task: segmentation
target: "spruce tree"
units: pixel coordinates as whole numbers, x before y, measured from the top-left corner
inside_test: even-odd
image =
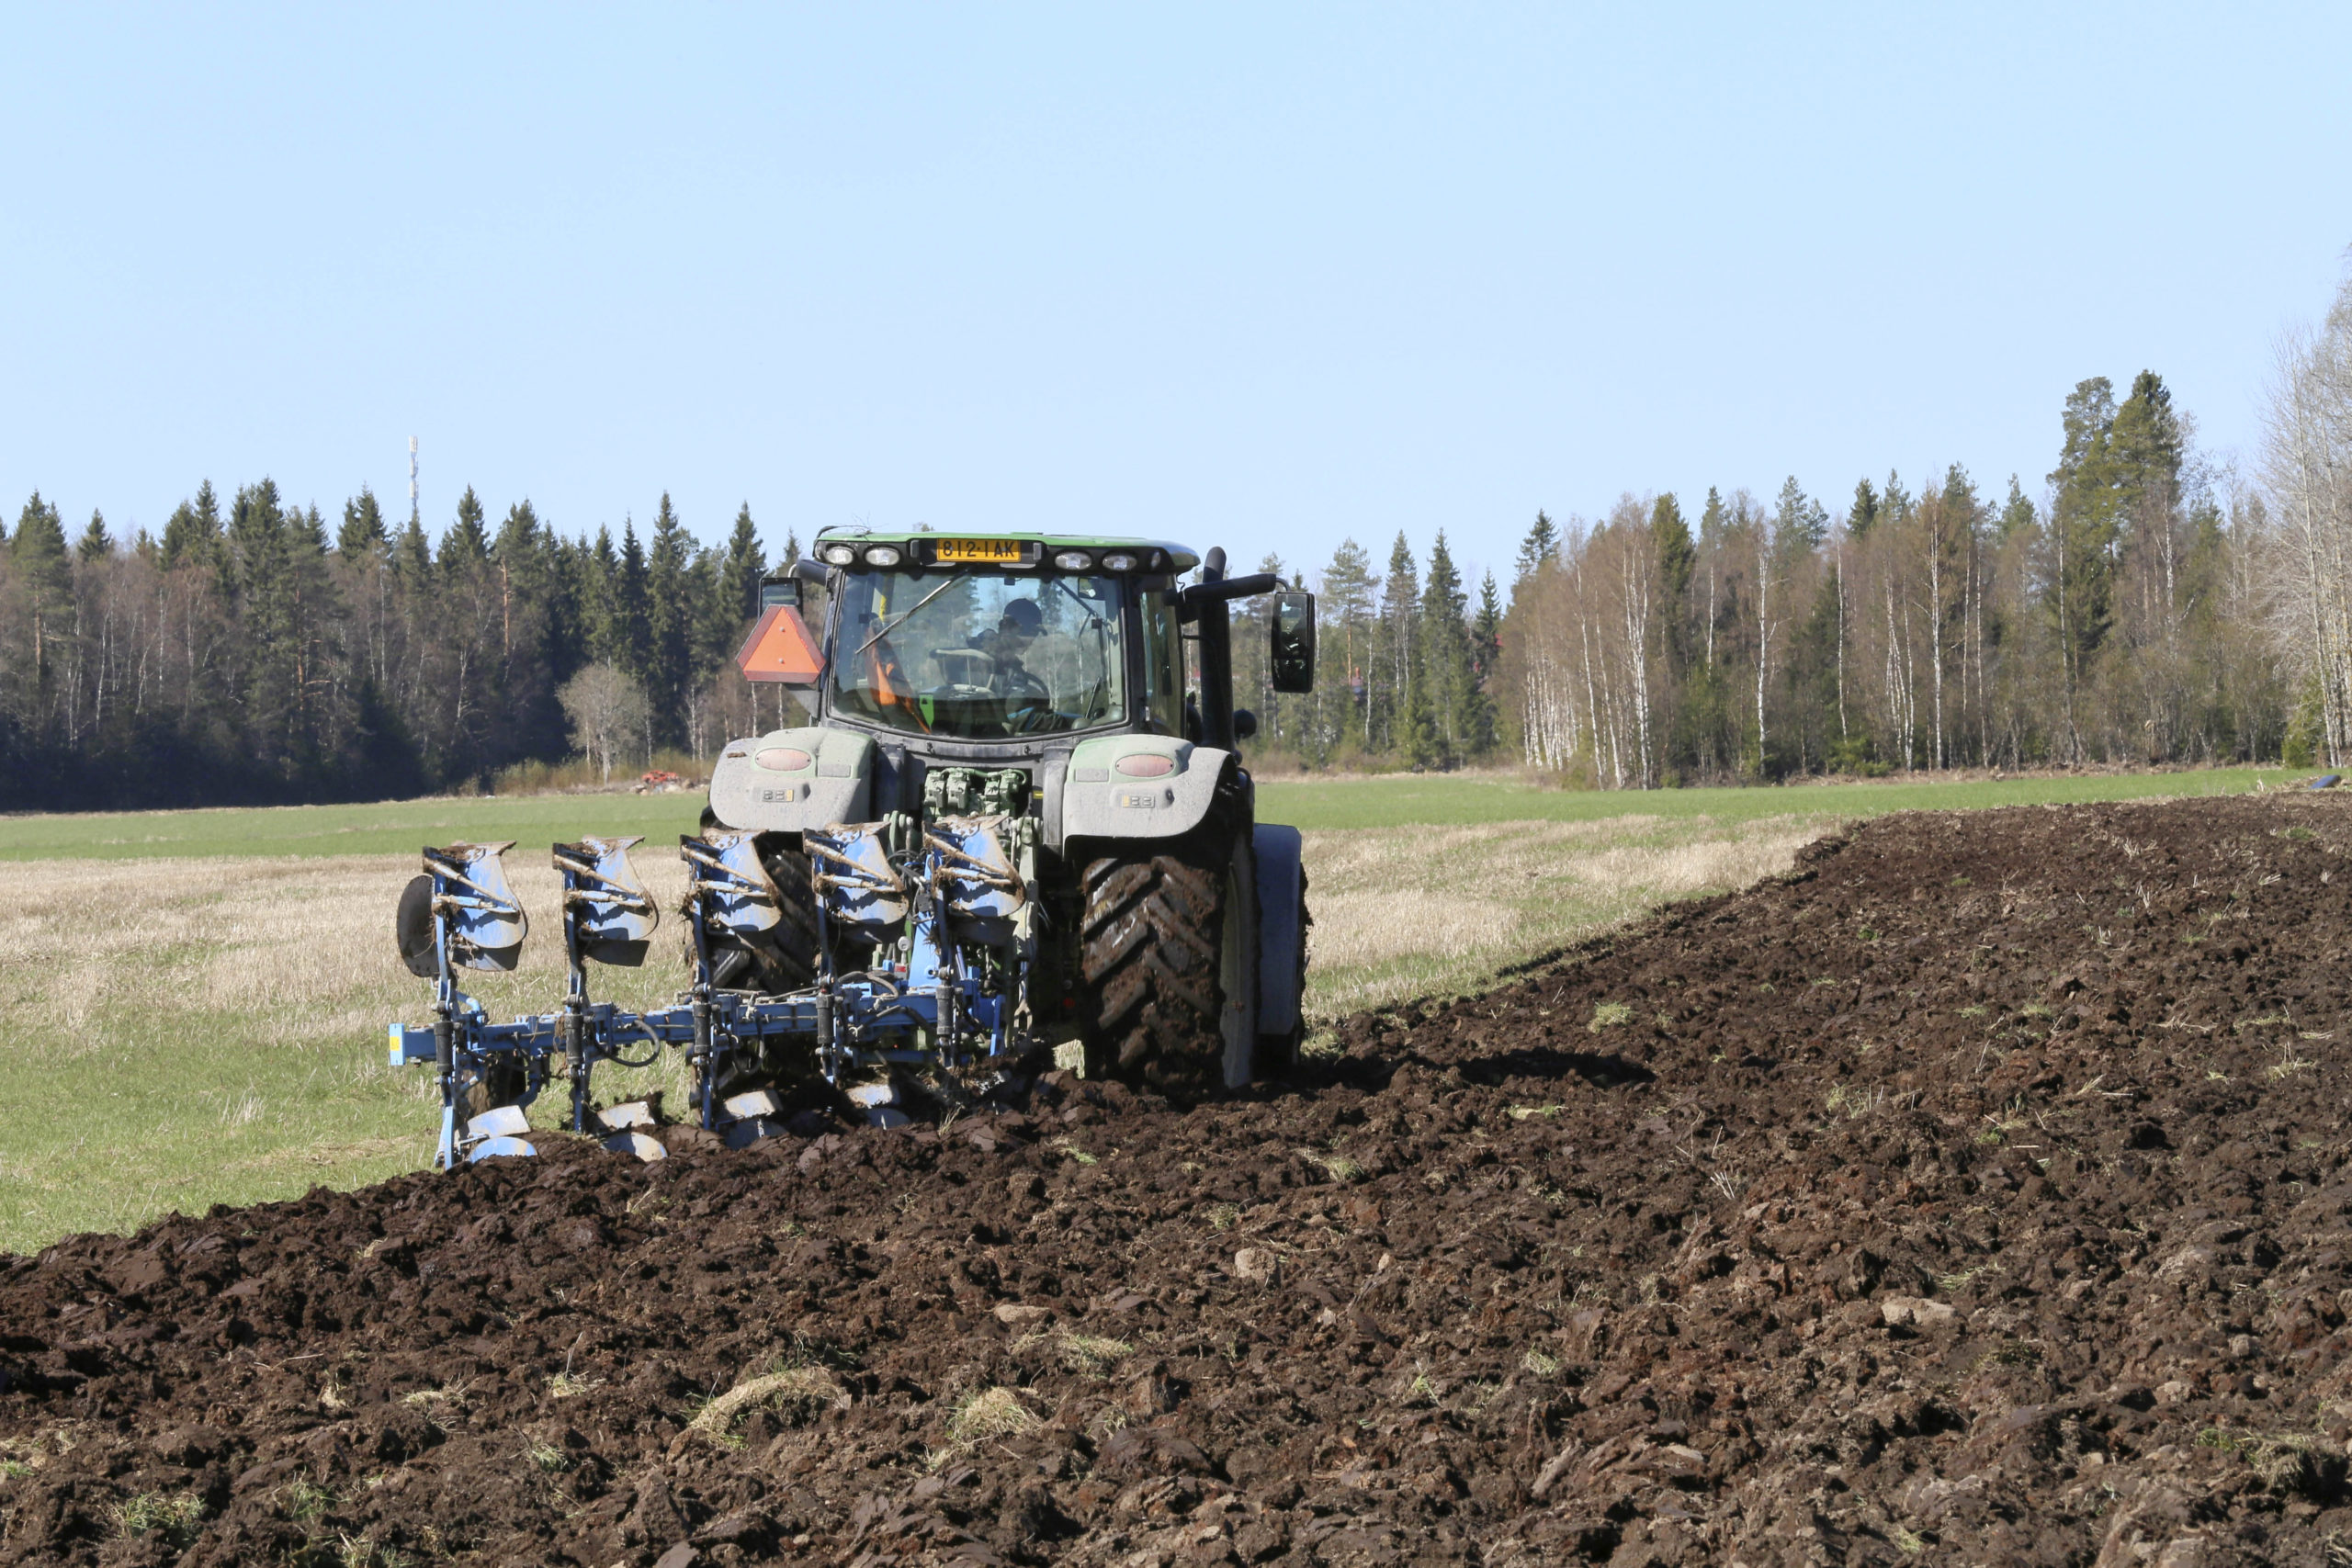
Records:
[[[1474,668],[1482,683],[1492,678],[1499,662],[1500,629],[1504,617],[1495,577],[1490,570],[1483,573],[1477,613],[1472,624]]]
[[[648,601],[648,575],[645,553],[634,531],[633,518],[625,517],[623,542],[615,576],[614,627],[617,647],[616,661],[624,672],[645,686],[650,669],[650,638]]]
[[[1464,713],[1460,730],[1464,753],[1474,761],[1493,751],[1498,740],[1498,713],[1492,687],[1498,660],[1502,611],[1492,570],[1482,575],[1478,610],[1469,627],[1469,675]]]
[[[2023,494],[2018,477],[2013,472],[2009,481],[2008,493],[1998,516],[1999,537],[2005,543],[2031,529],[2036,525],[2037,513],[2033,502]]]
[[[579,669],[594,660],[590,650],[589,573],[594,561],[591,547],[585,539],[566,540],[549,531],[547,543],[547,598],[543,634],[547,654],[548,690],[559,690]]]
[[[2049,477],[2053,491],[2050,527],[2055,570],[2049,607],[2059,636],[2069,693],[2088,682],[2091,666],[2112,620],[2111,563],[2120,531],[2111,438],[2117,412],[2109,380],[2094,377],[2077,384],[2062,411],[2062,450],[2059,465]]]
[[[1514,590],[1533,578],[1544,565],[1555,557],[1560,542],[1558,529],[1544,510],[1539,509],[1534,520],[1520,547],[1515,565]]]
[[[1447,761],[1464,749],[1464,723],[1469,720],[1475,689],[1465,612],[1467,601],[1442,528],[1433,540],[1421,602],[1419,650],[1427,695],[1442,748],[1439,761]]]
[[[1678,690],[1688,674],[1694,643],[1690,591],[1698,552],[1675,496],[1669,492],[1659,495],[1652,507],[1651,526],[1659,573],[1662,623],[1670,684]]]
[[[94,509],[89,523],[75,547],[76,559],[85,564],[110,558],[114,551],[114,542],[107,530],[101,512]]]
[[[1847,531],[1849,536],[1857,541],[1867,537],[1877,520],[1880,505],[1879,498],[1870,480],[1866,478],[1858,480],[1847,522]]]
[[[1660,494],[1651,506],[1650,529],[1659,583],[1659,600],[1655,624],[1664,657],[1665,689],[1662,711],[1662,776],[1668,784],[1679,784],[1699,759],[1704,719],[1709,708],[1708,675],[1702,658],[1707,605],[1692,590],[1699,552],[1674,494]],[[1719,499],[1711,488],[1711,505],[1719,510]]]
[[[1805,494],[1793,474],[1787,478],[1777,498],[1774,523],[1774,548],[1790,556],[1817,549],[1828,535],[1828,516],[1821,504]]]
[[[300,625],[291,539],[279,491],[270,479],[240,488],[232,504],[227,539],[233,577],[235,615],[243,637],[242,679],[236,694],[246,721],[248,753],[275,779],[287,780],[294,769],[298,746]]]
[[[1446,760],[1446,744],[1439,728],[1429,689],[1429,677],[1425,660],[1416,652],[1409,661],[1402,701],[1396,723],[1400,751],[1405,761],[1418,771],[1426,768],[1442,767]]]
[[[388,532],[380,508],[370,489],[363,484],[361,492],[345,503],[342,525],[337,534],[336,549],[339,554],[350,559],[379,558],[389,547]]]
[[[19,514],[10,543],[10,564],[21,580],[38,582],[43,587],[60,590],[70,588],[70,571],[60,509],[44,500],[37,490],[31,493]]]
[[[747,500],[739,510],[726,550],[722,584],[725,595],[737,616],[747,619],[759,614],[760,582],[766,570],[765,558]]]
[[[560,682],[553,672],[565,657],[555,625],[562,611],[557,540],[526,498],[512,505],[489,549],[498,600],[500,668],[497,692],[503,716],[496,741],[500,762],[561,753],[564,738],[562,713],[553,693]]]
[[[692,545],[673,510],[670,496],[664,491],[658,506],[645,572],[645,589],[648,664],[643,682],[655,712],[654,725],[659,738],[674,744],[684,739],[683,719],[691,682],[695,617],[690,568]]]
[[[25,612],[29,622],[33,682],[37,689],[45,690],[72,605],[72,573],[60,510],[34,491],[21,511],[9,547],[9,565],[23,594]]]
[[[1702,548],[1713,549],[1720,546],[1728,519],[1728,515],[1718,488],[1711,485],[1702,510],[1698,535],[1699,543]]]
[[[207,567],[218,565],[220,539],[220,521],[218,497],[209,479],[203,481],[192,502],[183,502],[167,520],[162,542],[162,562],[167,569],[186,562]]]
[[[1891,469],[1879,500],[1876,517],[1878,522],[1900,524],[1911,515],[1912,499],[1894,470]]]
[[[1398,726],[1416,661],[1419,587],[1418,565],[1406,536],[1400,531],[1393,544],[1387,576],[1384,582],[1374,641],[1366,674],[1367,736],[1369,747],[1375,751],[1396,749],[1405,743]]]
[[[344,665],[343,634],[346,620],[328,562],[329,541],[322,514],[314,502],[293,513],[288,520],[288,558],[294,663],[290,699],[297,716],[294,765],[280,784],[298,795],[335,778],[352,761],[339,750],[348,737],[345,694],[332,675]]]
[[[764,570],[759,562],[755,537],[749,564],[752,612],[746,613],[739,570],[745,563],[735,555],[732,539],[727,552],[698,548],[689,569],[692,623],[688,681],[695,693],[703,693],[730,660],[743,638],[757,607],[758,581]],[[748,520],[748,512],[739,517],[739,523]]]
[[[413,510],[393,547],[393,562],[397,575],[407,592],[415,596],[425,592],[431,580],[433,561],[431,545],[419,519]]]
[[[622,587],[622,564],[608,526],[600,526],[594,545],[584,551],[582,588],[582,623],[590,655],[585,663],[609,662],[624,670],[632,654]]]
[[[2179,481],[2185,457],[2186,435],[2169,390],[2154,371],[2142,370],[2134,379],[2132,391],[2115,413],[2109,442],[2109,462],[2119,534],[2151,549],[2162,547],[2153,542],[2171,525],[2179,500]]]
[[[542,530],[532,503],[527,498],[513,505],[486,553],[497,584],[500,611],[500,645],[508,682],[514,681],[523,663],[536,661],[539,653],[537,607],[543,603],[546,588]]]
[[[445,573],[453,573],[483,564],[489,558],[489,538],[486,527],[484,507],[469,484],[458,501],[456,521],[442,539],[438,561]]]

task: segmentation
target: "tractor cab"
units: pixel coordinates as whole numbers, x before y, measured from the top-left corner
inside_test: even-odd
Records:
[[[995,742],[1068,733],[1128,722],[1129,713],[1128,630],[1131,606],[1165,646],[1174,613],[1161,596],[1139,592],[1131,580],[1093,572],[1017,573],[981,567],[851,574],[843,579],[825,699],[831,713],[910,734]],[[1144,662],[1138,716],[1149,721],[1151,698],[1170,695],[1165,653]]]
[[[1227,604],[1239,597],[1278,592],[1272,656],[1277,691],[1312,689],[1313,595],[1283,588],[1272,575],[1227,579],[1221,551],[1213,551],[1201,581],[1186,586],[1181,580],[1204,563],[1191,550],[1160,541],[1014,536],[874,535],[861,530],[820,534],[809,556],[771,584],[795,604],[801,582],[828,589],[823,672],[818,694],[818,724],[842,723],[913,739],[922,750],[953,750],[955,741],[1018,745],[1090,732],[1157,734],[1229,748],[1252,728],[1248,716],[1233,726]],[[1197,643],[1201,701],[1187,703],[1187,639]]]

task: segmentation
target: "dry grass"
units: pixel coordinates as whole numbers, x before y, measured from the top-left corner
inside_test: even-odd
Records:
[[[406,857],[12,862],[0,935],[0,1102],[48,1110],[0,1120],[0,1250],[32,1250],[68,1230],[129,1230],[171,1210],[297,1196],[320,1180],[347,1186],[417,1168],[429,1158],[433,1123],[429,1071],[390,1069],[383,1054],[388,1021],[424,1020],[430,989],[396,963],[390,913],[415,862]],[[538,920],[515,974],[479,976],[471,987],[495,1018],[547,1007],[562,994],[556,876],[545,854],[518,849],[508,856],[516,891]],[[638,1005],[666,998],[681,983],[675,951],[664,945],[646,970],[597,972],[603,993]],[[655,896],[673,906],[684,888],[683,865],[651,845],[640,866]],[[683,1063],[666,1059],[660,1069],[599,1077],[600,1095],[683,1082]]]
[[[1062,1331],[1054,1337],[1065,1368],[1072,1371],[1088,1377],[1100,1378],[1134,1351],[1132,1344],[1118,1339]]]
[[[396,964],[391,942],[391,910],[415,864],[412,858],[370,858],[22,862],[9,867],[12,897],[0,913],[0,1007],[40,1002],[40,1015],[20,1021],[48,1033],[50,1045],[69,1057],[117,1049],[122,1026],[141,1027],[130,1012],[168,1016],[237,1013],[248,1020],[250,1043],[311,1048],[345,1045],[360,1034],[380,1035],[390,1008],[414,1013],[425,987]],[[467,985],[494,1013],[547,1005],[563,973],[554,915],[560,883],[544,852],[518,847],[506,857],[511,879],[526,909],[538,917],[514,975],[475,974]],[[640,873],[666,908],[684,893],[684,866],[651,845],[639,850]],[[679,983],[668,968],[599,972],[608,989],[665,995]]]
[[[956,1444],[968,1445],[999,1438],[1018,1436],[1037,1427],[1039,1418],[1023,1404],[1015,1389],[997,1385],[981,1391],[958,1403],[948,1420],[949,1436]]]
[[[1412,994],[1467,989],[1504,964],[1544,950],[1581,941],[1623,923],[1664,900],[1743,886],[1790,867],[1795,850],[1823,830],[1820,817],[1784,817],[1725,827],[1703,817],[1631,816],[1588,822],[1519,821],[1459,827],[1350,829],[1305,834],[1314,926],[1307,1010],[1323,1021]]]
[[[773,1401],[790,1425],[803,1425],[825,1406],[847,1407],[849,1398],[831,1374],[820,1367],[800,1366],[747,1379],[710,1401],[694,1416],[687,1430],[717,1437],[727,1435],[738,1416],[762,1402]]]

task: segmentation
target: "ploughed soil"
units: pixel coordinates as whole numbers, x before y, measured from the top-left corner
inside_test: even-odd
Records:
[[[1049,1075],[1017,1111],[897,1131],[833,1128],[733,1155],[674,1133],[675,1157],[646,1167],[552,1137],[547,1156],[65,1242],[0,1264],[0,1562],[853,1562],[2337,1563],[2351,1560],[2352,1137],[2346,1111],[2352,806],[2318,795],[1892,817],[1807,850],[1791,875],[1544,961],[1479,998],[1351,1018],[1340,1058],[1241,1099],[1184,1110]]]

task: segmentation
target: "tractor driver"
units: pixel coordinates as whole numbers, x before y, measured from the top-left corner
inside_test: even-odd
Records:
[[[978,641],[994,661],[991,687],[1000,695],[1042,696],[1046,692],[1042,682],[1025,669],[1022,658],[1043,632],[1043,616],[1035,600],[1023,597],[1006,602],[996,631]]]

